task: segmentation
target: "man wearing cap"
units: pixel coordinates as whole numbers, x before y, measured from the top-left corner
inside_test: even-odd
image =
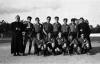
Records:
[[[53,25],[53,37],[56,38],[57,38],[58,35],[61,31],[61,24],[59,22],[59,17],[56,16],[55,19],[55,23]]]
[[[47,18],[47,22],[43,23],[43,31],[45,35],[46,38],[49,39],[50,39],[53,31],[53,27],[51,23],[50,24],[51,18],[49,15]]]
[[[11,47],[11,54],[14,54],[14,56],[17,56],[21,54],[19,53],[23,53],[23,38],[22,33],[24,29],[23,24],[20,20],[20,16],[18,15],[15,17],[16,21],[11,23],[12,36]]]
[[[28,16],[27,19],[26,24],[25,33],[24,46],[24,54],[25,52],[26,45],[29,39],[29,47],[28,54],[30,54],[31,53],[32,43],[34,32],[35,30],[33,24],[31,22],[32,17],[30,16]]]

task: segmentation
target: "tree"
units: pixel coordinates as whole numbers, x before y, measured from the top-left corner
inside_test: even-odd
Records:
[[[94,29],[94,33],[100,33],[100,25],[98,23],[97,25]]]

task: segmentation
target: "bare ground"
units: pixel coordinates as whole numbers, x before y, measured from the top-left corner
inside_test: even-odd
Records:
[[[85,55],[76,55],[68,56],[70,55],[62,56],[64,55],[52,56],[45,57],[43,56],[36,56],[32,55],[28,56],[12,56],[10,53],[10,43],[0,43],[0,64],[100,64],[100,41],[92,41],[92,43],[93,49],[89,52],[91,52],[91,55],[83,54]],[[33,49],[32,50],[33,52]],[[26,51],[27,53],[27,50]]]

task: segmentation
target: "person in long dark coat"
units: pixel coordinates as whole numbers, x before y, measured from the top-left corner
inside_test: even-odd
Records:
[[[15,54],[13,55],[16,56],[20,55],[20,53],[23,53],[23,38],[22,34],[23,30],[23,24],[24,23],[20,22],[20,16],[18,14],[16,17],[16,21],[14,23],[13,21],[11,25],[12,35],[11,48],[11,54]]]

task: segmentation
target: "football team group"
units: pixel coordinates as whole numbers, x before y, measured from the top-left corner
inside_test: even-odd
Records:
[[[54,21],[55,20],[53,24],[51,24],[51,18],[49,15],[46,19],[46,22],[45,22],[41,24],[40,21],[39,17],[36,17],[35,20],[36,23],[34,25],[31,20],[32,20],[32,17],[30,16],[28,16],[26,21],[22,21],[20,20],[20,16],[18,15],[15,17],[16,21],[12,22],[11,25],[12,34],[11,49],[11,54],[13,54],[15,56],[26,55],[26,51],[25,53],[27,43],[29,43],[28,54],[28,55],[32,54],[32,46],[34,49],[34,55],[42,55],[46,56],[51,55],[61,55],[59,54],[68,55],[77,54],[81,54],[90,53],[88,52],[92,49],[90,37],[89,38],[91,31],[89,25],[89,23],[87,19],[85,19],[82,17],[78,19],[77,18],[73,18],[71,19],[71,23],[68,24],[68,19],[66,18],[63,19],[64,24],[61,25],[59,21],[59,17],[57,16],[54,17]]]

